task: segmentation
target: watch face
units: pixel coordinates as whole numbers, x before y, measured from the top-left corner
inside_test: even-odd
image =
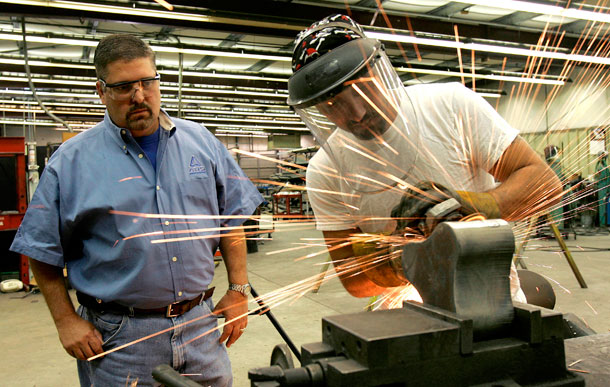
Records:
[[[230,284],[229,289],[230,290],[236,291],[244,295],[244,296],[248,296],[250,294],[251,290],[251,286],[248,284],[239,285],[237,284]]]
[[[249,295],[251,292],[251,286],[248,284],[244,284],[242,290],[243,288],[242,294],[247,295]]]

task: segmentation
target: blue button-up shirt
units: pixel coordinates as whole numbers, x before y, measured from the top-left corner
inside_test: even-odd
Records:
[[[107,302],[115,301],[127,306],[142,308],[155,308],[178,301],[193,298],[209,287],[214,273],[213,256],[219,244],[219,231],[212,228],[240,225],[262,201],[261,195],[235,162],[225,147],[208,131],[197,123],[179,119],[171,119],[162,111],[160,115],[161,129],[156,171],[128,130],[120,128],[113,124],[106,112],[103,122],[64,143],[51,157],[10,250],[48,264],[61,267],[66,264],[71,285],[77,290]],[[124,213],[152,214],[149,218]],[[209,219],[198,215],[213,215]]]

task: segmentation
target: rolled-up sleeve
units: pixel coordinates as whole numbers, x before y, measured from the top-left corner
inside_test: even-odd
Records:
[[[29,205],[23,220],[17,232],[14,240],[10,248],[11,251],[25,255],[31,258],[55,266],[64,267],[64,258],[61,240],[59,204],[59,183],[58,178],[54,170],[49,165],[42,174],[37,188]]]

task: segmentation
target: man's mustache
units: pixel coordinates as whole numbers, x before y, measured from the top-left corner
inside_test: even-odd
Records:
[[[148,105],[144,103],[140,103],[140,104],[133,105],[126,114],[128,118],[134,111],[135,111],[144,109],[148,111],[151,115],[152,114],[152,110],[151,109]]]

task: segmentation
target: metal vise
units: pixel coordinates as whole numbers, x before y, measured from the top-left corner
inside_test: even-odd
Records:
[[[538,386],[583,386],[584,380],[566,370],[563,336],[563,321],[560,313],[523,304],[511,305],[509,275],[514,245],[512,230],[506,222],[498,220],[472,222],[446,222],[439,225],[426,241],[406,245],[403,249],[402,264],[406,278],[414,284],[424,301],[424,305],[408,302],[400,309],[365,312],[327,317],[322,320],[322,342],[302,345],[301,358],[302,368],[289,368],[292,359],[273,359],[270,367],[249,370],[251,386],[263,387],[280,386],[472,386],[515,386],[519,385]]]
[[[513,319],[513,307],[511,299],[509,275],[511,262],[515,247],[514,236],[511,228],[505,220],[493,220],[466,222],[447,222],[439,224],[431,235],[424,241],[406,244],[403,248],[402,265],[405,276],[416,288],[425,304],[437,307],[473,321],[473,329],[477,338],[482,338],[507,329]]]

